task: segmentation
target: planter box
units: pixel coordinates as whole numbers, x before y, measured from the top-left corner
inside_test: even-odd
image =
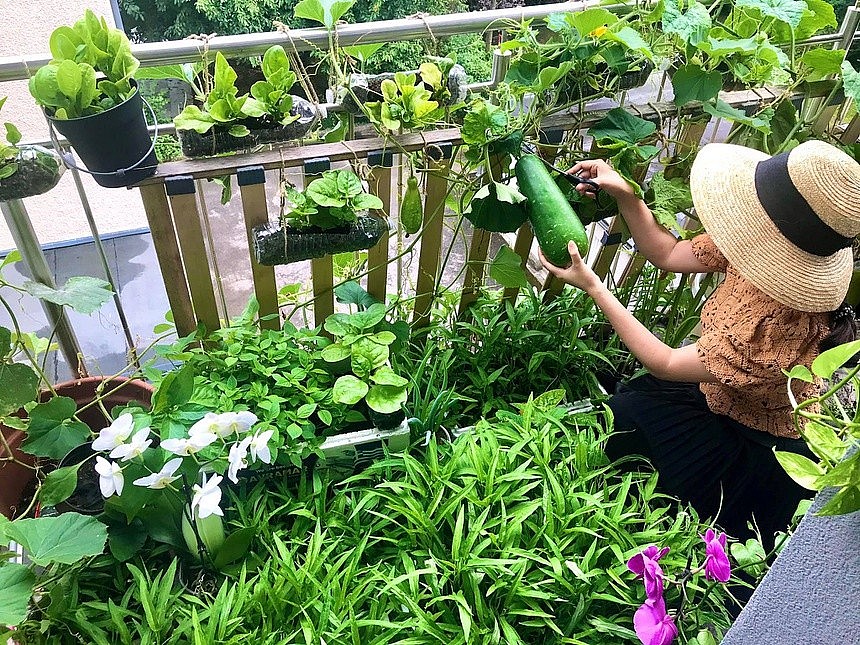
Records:
[[[389,229],[387,221],[379,216],[367,214],[359,214],[356,222],[340,228],[325,230],[314,227],[306,229],[296,229],[279,225],[267,225],[254,228],[252,232],[253,248],[256,260],[261,265],[271,266],[301,261],[338,253],[367,249],[375,246]]]
[[[292,115],[300,117],[295,121],[284,126],[268,127],[261,127],[259,119],[247,119],[237,124],[247,126],[251,133],[243,137],[236,137],[215,125],[208,133],[200,134],[193,130],[176,130],[184,156],[192,158],[212,156],[232,152],[246,152],[263,145],[284,143],[300,139],[306,135],[314,124],[317,112],[313,105],[302,97],[293,96]]]
[[[857,547],[860,530],[860,512],[833,517],[818,517],[814,514],[832,497],[834,490],[826,490],[816,497],[809,511],[754,593],[723,641],[722,645],[770,645],[774,643],[820,645],[857,643],[860,630],[860,552]]]

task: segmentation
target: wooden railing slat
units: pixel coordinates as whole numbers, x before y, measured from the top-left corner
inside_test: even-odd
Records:
[[[389,247],[389,233],[385,233],[377,244],[368,251],[368,263],[367,292],[381,303],[385,301],[387,286],[387,271]],[[388,219],[390,213],[394,217],[392,207],[394,202],[392,190],[392,168],[375,166],[371,170],[369,179],[370,191],[382,200],[384,209],[373,212],[378,216]]]
[[[413,327],[422,327],[428,324],[440,268],[442,241],[446,200],[448,189],[447,177],[450,161],[446,159],[437,162],[431,162],[431,171],[427,174],[424,210],[424,224],[421,233],[418,274],[416,285],[416,293],[413,311]]]

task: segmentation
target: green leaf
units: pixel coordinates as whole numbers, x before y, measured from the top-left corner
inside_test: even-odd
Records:
[[[688,2],[687,11],[681,12],[679,5],[679,0],[664,0],[664,10],[662,20],[663,32],[679,36],[684,43],[695,45],[704,40],[712,24],[711,18],[705,6],[697,1]]]
[[[0,326],[0,360],[7,358],[11,350],[11,342],[12,334],[10,329]],[[1,379],[0,381],[0,390],[3,387]]]
[[[851,358],[860,351],[860,340],[856,340],[833,348],[819,354],[813,362],[811,368],[813,373],[821,378],[828,379]]]
[[[786,374],[790,378],[795,379],[810,383],[814,383],[814,378],[809,369],[803,365],[796,365]]]
[[[342,403],[348,405],[354,405],[360,401],[368,393],[369,387],[367,384],[352,375],[345,375],[338,378],[333,387],[332,392],[332,398],[337,403]]]
[[[738,542],[733,542],[730,547],[731,554],[734,558],[739,566],[743,567],[752,566],[759,564],[764,564],[766,560],[766,554],[762,545],[757,539],[749,538],[746,543]]]
[[[860,510],[860,486],[855,485],[846,487],[835,494],[833,498],[818,511],[817,515],[826,516],[842,515],[855,512]]]
[[[817,482],[819,478],[824,472],[820,465],[814,462],[805,456],[790,452],[779,451],[775,451],[775,455],[778,461],[786,472],[801,486],[810,490],[820,490]]]
[[[372,385],[366,395],[366,404],[373,410],[382,414],[390,414],[399,411],[402,405],[407,399],[407,392],[405,386],[378,385]]]
[[[371,44],[354,45],[343,47],[343,51],[349,56],[358,60],[362,63],[367,62],[383,45],[383,43],[375,43]]]
[[[841,461],[821,478],[817,483],[819,488],[832,487],[841,487],[860,484],[860,451],[857,451],[848,458]]]
[[[623,108],[618,107],[609,111],[603,119],[589,129],[588,134],[599,141],[608,140],[623,142],[633,145],[645,140],[656,132],[657,126],[653,123],[635,116]]]
[[[363,308],[367,308],[378,302],[375,298],[368,293],[357,281],[349,281],[335,288],[334,293],[337,300],[341,303],[355,305]]]
[[[672,77],[672,84],[674,92],[674,101],[676,105],[682,106],[692,101],[707,101],[717,96],[722,86],[722,75],[717,71],[708,72],[696,64],[686,64],[679,68]]]
[[[0,566],[0,626],[6,626],[13,627],[26,620],[30,601],[36,582],[35,574],[27,566],[16,563],[10,563]]]
[[[120,562],[125,562],[129,560],[137,554],[143,546],[148,536],[147,530],[143,523],[138,518],[130,524],[115,524],[108,527],[108,546],[112,556]]]
[[[837,435],[834,429],[831,427],[815,421],[808,421],[805,425],[802,434],[812,451],[820,458],[835,462],[841,459],[846,452],[847,446]]]
[[[485,145],[492,139],[501,137],[506,134],[508,123],[507,114],[498,106],[489,103],[483,99],[479,99],[471,108],[464,118],[464,122],[461,131],[461,135],[465,143],[471,145]]]
[[[800,42],[824,30],[831,29],[835,30],[838,26],[837,18],[835,13],[834,6],[824,0],[806,0],[807,9],[795,30],[781,22],[774,23],[768,30],[772,41],[779,44],[792,43],[792,30],[794,35],[793,42]]]
[[[0,368],[0,415],[4,416],[14,413],[26,404],[36,400],[39,378],[30,366],[20,363],[1,363]]]
[[[507,246],[502,246],[497,253],[492,262],[489,269],[489,276],[505,288],[516,288],[528,286],[528,281],[525,275],[522,265],[523,261],[521,257]]]
[[[75,490],[77,483],[78,471],[81,465],[81,463],[56,469],[48,474],[39,490],[39,499],[43,506],[53,506],[69,498]]]
[[[554,14],[561,16],[578,31],[581,37],[587,36],[596,29],[603,26],[610,26],[614,24],[618,21],[618,17],[607,9],[596,7],[585,9],[587,10],[560,14]]]
[[[480,187],[463,213],[474,226],[491,232],[514,232],[525,223],[528,217],[528,212],[525,197],[514,188],[497,182]]]
[[[213,563],[216,568],[220,569],[238,560],[247,554],[252,541],[256,533],[255,529],[251,527],[245,527],[237,530],[230,534],[225,540],[223,544],[218,550]]]
[[[855,102],[855,106],[860,106],[860,72],[856,71],[848,60],[844,60],[841,65],[841,71],[844,91],[847,97],[851,98]]]
[[[69,306],[75,311],[85,314],[91,314],[112,298],[113,292],[108,282],[97,278],[86,276],[71,277],[60,289],[53,289],[38,282],[26,281],[23,286],[26,291],[37,298],[62,306]]]
[[[382,200],[377,196],[367,193],[361,193],[353,198],[351,206],[355,211],[372,210],[382,210],[384,205]]]
[[[767,108],[756,115],[752,116],[747,116],[745,112],[733,107],[721,100],[717,99],[715,104],[708,103],[704,103],[702,107],[705,112],[715,117],[725,119],[746,125],[756,130],[765,134],[770,134],[771,130],[771,122],[774,112],[773,108]]]
[[[638,31],[629,26],[625,26],[617,30],[611,30],[605,33],[603,37],[604,39],[620,43],[628,49],[641,55],[649,60],[653,60],[653,53],[650,47]]]
[[[399,375],[390,367],[386,366],[382,366],[372,375],[371,380],[378,385],[388,385],[396,387],[405,387],[408,383],[407,379]]]
[[[28,556],[35,564],[45,566],[56,563],[72,564],[86,557],[102,554],[107,538],[107,527],[94,517],[68,512],[55,517],[16,520],[5,529],[9,537],[23,546],[28,551]]]
[[[678,176],[667,180],[662,171],[652,175],[649,190],[649,195],[647,201],[655,218],[664,228],[677,234],[683,238],[693,232],[680,228],[677,216],[680,212],[688,211],[692,206],[692,199],[688,182]]]
[[[839,75],[846,54],[845,50],[839,49],[833,50],[818,48],[806,51],[799,60],[808,70],[807,80],[820,80],[831,75]]]
[[[91,431],[85,424],[71,419],[76,411],[76,403],[69,397],[55,397],[46,402],[36,405],[30,412],[30,422],[27,433],[27,438],[22,444],[22,450],[28,454],[55,459],[60,459],[73,449],[87,441],[90,437]]]
[[[339,343],[334,343],[324,347],[321,353],[322,358],[327,362],[336,363],[349,358],[351,354],[350,348]]]
[[[736,0],[735,7],[746,7],[758,10],[762,15],[775,18],[787,24],[793,29],[797,28],[807,9],[807,5],[805,1],[801,0]]]
[[[22,136],[20,132],[16,126],[12,123],[6,122],[5,124],[6,134],[6,138],[9,143],[13,146],[20,142]]]
[[[294,14],[296,18],[305,18],[319,23],[325,26],[329,30],[333,29],[336,24],[353,5],[356,0],[302,0],[295,5]]]

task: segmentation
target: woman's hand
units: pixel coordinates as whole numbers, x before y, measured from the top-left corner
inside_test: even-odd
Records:
[[[605,161],[600,159],[581,161],[568,170],[568,174],[575,174],[584,179],[588,179],[594,182],[609,195],[618,200],[635,196],[632,186],[616,171]],[[582,182],[575,187],[580,194],[594,197],[594,193],[586,192],[590,187]]]
[[[539,251],[539,256],[542,264],[550,273],[564,282],[590,293],[602,284],[599,278],[589,266],[582,259],[574,242],[570,241],[568,245],[568,249],[571,259],[571,265],[566,268],[559,267],[549,262],[544,255],[542,251]]]

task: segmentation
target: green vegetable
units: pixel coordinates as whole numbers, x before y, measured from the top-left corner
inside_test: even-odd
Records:
[[[417,177],[413,175],[407,179],[407,186],[400,205],[400,221],[404,231],[408,234],[413,234],[418,232],[421,227],[423,220],[423,206],[419,189]]]
[[[588,249],[588,240],[584,227],[563,193],[554,181],[543,161],[535,155],[529,154],[521,156],[516,165],[515,172],[520,192],[527,197],[529,206],[529,218],[536,237],[546,258],[556,266],[569,266],[570,256],[567,247],[570,240],[574,241],[581,255],[586,256]]]

